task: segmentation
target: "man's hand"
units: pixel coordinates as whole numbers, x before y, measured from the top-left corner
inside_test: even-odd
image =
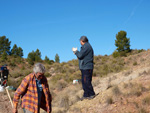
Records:
[[[78,49],[73,47],[72,50],[74,53],[75,54],[77,50]]]
[[[13,113],[18,113],[17,109],[15,108],[13,108]]]

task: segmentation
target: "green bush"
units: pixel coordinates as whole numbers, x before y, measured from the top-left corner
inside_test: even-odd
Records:
[[[72,66],[78,66],[79,64],[78,65],[78,60],[72,59],[74,60],[69,61],[68,64]]]
[[[24,76],[23,73],[22,73],[18,71],[16,72],[15,72],[11,74],[13,78],[18,78],[19,77]]]
[[[136,60],[133,64],[133,66],[136,66],[137,64]]]
[[[18,87],[21,83],[23,79],[23,77],[20,77],[20,78],[16,80],[12,78],[8,78],[7,86],[8,84],[8,86],[12,86],[16,88],[18,88]]]
[[[127,57],[127,52],[125,51],[121,51],[123,52],[119,52],[119,55],[122,57]]]
[[[51,80],[52,83],[54,84],[58,83],[56,82],[62,79],[63,77],[64,79],[65,74],[58,74],[54,76],[53,76]]]
[[[142,49],[141,49],[137,51],[139,52],[137,53],[140,53],[146,50]]]
[[[7,52],[6,54],[5,50],[1,56],[1,58],[4,62],[5,61],[9,58],[7,58]]]
[[[24,76],[26,76],[30,74],[31,72],[32,74],[32,70],[28,69],[27,69],[23,71],[22,71]]]
[[[21,68],[22,71],[26,69],[25,68],[23,65]]]
[[[116,58],[120,56],[119,52],[115,51],[114,51],[112,55],[115,59]]]
[[[127,57],[127,52],[125,51],[117,52],[119,51],[114,51],[112,55],[114,58],[121,57]]]
[[[16,62],[20,64],[21,63],[23,63],[23,59],[21,57],[17,57],[16,60]]]
[[[10,63],[9,65],[13,67],[17,66],[16,65],[16,60],[14,58]]]
[[[51,77],[52,75],[50,73],[46,72],[44,75],[47,77]]]

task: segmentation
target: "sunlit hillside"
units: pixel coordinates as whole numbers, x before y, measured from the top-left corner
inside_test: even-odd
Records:
[[[108,56],[107,55],[103,56],[99,55],[94,57],[94,61],[93,84],[95,92],[98,94],[94,99],[90,100],[79,101],[83,94],[81,83],[76,84],[72,84],[73,79],[80,79],[81,75],[80,71],[78,67],[78,60],[74,60],[66,62],[49,64],[43,61],[41,61],[45,66],[47,71],[46,71],[45,75],[48,79],[49,86],[53,97],[52,108],[54,113],[113,113],[145,113],[150,112],[149,103],[150,105],[150,94],[149,96],[150,87],[149,83],[150,77],[150,51],[138,50],[131,50],[133,51],[125,56],[119,57],[114,58],[112,55]],[[11,77],[9,74],[9,78],[8,85],[13,86],[17,88],[20,83],[25,76],[32,72],[33,65],[29,64],[25,59],[20,58],[8,57],[8,60],[0,63],[2,65],[6,62],[10,71]],[[0,93],[0,95],[2,98],[0,102],[0,113],[3,112],[11,113],[11,104],[9,104],[9,99],[7,96],[6,92]],[[14,92],[10,90],[11,97],[13,98]],[[20,113],[23,111],[19,108]],[[40,111],[44,113],[44,111]]]

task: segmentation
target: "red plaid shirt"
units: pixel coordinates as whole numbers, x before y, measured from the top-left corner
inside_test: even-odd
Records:
[[[41,108],[48,112],[46,113],[51,113],[51,103],[52,99],[49,89],[46,77],[44,76],[42,77],[41,82],[43,90],[42,92],[41,103],[39,107],[38,104],[38,96],[36,82],[35,78],[35,74],[33,73],[30,74],[24,78],[22,82],[16,91],[14,97],[13,101],[14,107],[15,108],[17,108],[18,102],[21,96],[22,104],[22,108],[24,108],[34,113],[38,113],[39,108]]]

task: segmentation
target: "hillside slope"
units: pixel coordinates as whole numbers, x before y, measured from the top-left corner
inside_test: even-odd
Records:
[[[77,60],[73,60],[66,63],[56,64],[50,65],[46,65],[47,70],[47,74],[49,85],[53,98],[52,106],[53,112],[51,113],[149,113],[150,111],[150,54],[150,50],[148,50],[143,52],[134,54],[127,57],[117,58],[112,58],[112,56],[95,56],[95,68],[94,72],[93,83],[94,89],[97,95],[94,99],[81,101],[79,100],[82,96],[83,92],[81,84],[77,84],[73,85],[72,83],[72,79],[76,79],[80,78],[80,72],[78,66]],[[0,113],[11,113],[11,105],[8,97],[5,91],[4,93],[0,93]],[[11,69],[14,73],[16,68],[18,73],[20,73],[18,67]],[[11,78],[17,80],[22,79],[22,75],[17,78]],[[12,99],[15,92],[10,92]],[[21,109],[19,109],[19,113],[23,113]],[[45,112],[41,110],[41,113],[45,113]],[[27,66],[31,69],[33,67]],[[22,70],[26,71],[26,68]]]
[[[69,113],[149,113],[150,111],[150,67],[143,67],[139,68],[135,69],[137,70],[132,70],[132,73],[128,75],[124,74],[127,72],[121,72],[117,74],[113,74],[108,77],[104,78],[99,80],[99,84],[94,88],[96,93],[99,93],[98,97],[97,95],[93,100],[86,100],[77,102],[75,105],[71,106],[68,112]]]
[[[149,49],[148,51],[137,54],[131,55],[128,57],[124,57],[123,59],[125,63],[128,67],[122,71],[118,73],[111,73],[101,78],[97,77],[93,77],[93,84],[95,92],[100,95],[96,96],[93,100],[87,100],[81,101],[77,98],[82,96],[82,92],[83,94],[82,88],[77,85],[71,85],[63,90],[62,92],[57,94],[63,96],[62,98],[55,96],[54,100],[60,101],[55,106],[54,104],[53,111],[55,113],[106,113],[149,113],[150,111],[150,81],[150,53]]]

